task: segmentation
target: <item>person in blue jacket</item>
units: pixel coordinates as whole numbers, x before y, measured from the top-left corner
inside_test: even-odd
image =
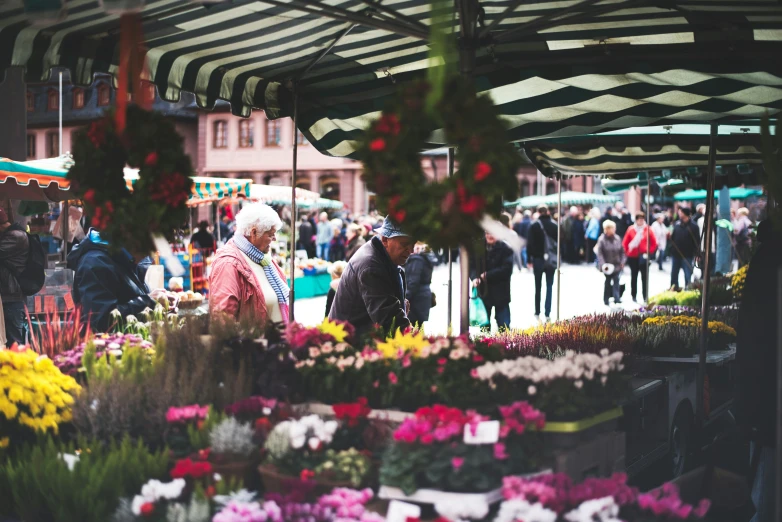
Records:
[[[87,315],[91,329],[95,332],[105,332],[111,325],[111,313],[116,309],[123,319],[129,315],[138,315],[147,308],[155,308],[156,302],[149,294],[149,289],[143,280],[152,259],[146,257],[138,264],[128,251],[123,249],[113,254],[108,251],[109,243],[102,239],[96,230],[91,229],[86,238],[71,251],[67,258],[67,267],[74,271],[73,298],[75,304],[81,306],[83,313]]]

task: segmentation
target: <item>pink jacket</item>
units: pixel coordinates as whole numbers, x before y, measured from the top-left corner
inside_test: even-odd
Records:
[[[209,281],[209,293],[210,313],[217,311],[223,312],[232,316],[237,319],[246,314],[251,314],[260,321],[266,321],[268,313],[260,284],[252,268],[237,246],[230,240],[227,244],[218,250],[212,263]],[[285,281],[285,276],[277,264],[272,261],[275,268]]]

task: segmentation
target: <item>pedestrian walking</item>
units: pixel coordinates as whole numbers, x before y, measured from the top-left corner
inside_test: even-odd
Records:
[[[739,269],[750,262],[752,244],[751,231],[753,225],[752,221],[749,217],[749,211],[746,207],[738,208],[737,217],[734,223],[734,229],[733,234],[736,246],[736,255],[739,261]]]
[[[345,248],[345,238],[342,236],[340,228],[334,227],[332,229],[332,236],[329,246],[328,262],[345,261],[346,246]]]
[[[659,213],[656,217],[654,222],[651,226],[652,233],[656,239],[657,247],[656,259],[660,271],[663,271],[663,264],[665,260],[667,244],[669,232],[668,228],[665,224],[665,214]]]
[[[622,239],[616,234],[617,227],[615,222],[611,220],[605,220],[603,224],[603,233],[598,240],[596,247],[596,251],[598,268],[605,276],[605,280],[603,300],[605,305],[609,306],[609,299],[613,296],[615,304],[621,304],[621,297],[620,276],[623,270],[626,260],[626,254],[622,243]]]
[[[27,263],[30,244],[25,230],[18,224],[12,223],[4,210],[0,209],[0,294],[2,301],[7,342],[9,346],[15,344],[24,345],[27,341],[28,325],[26,317],[25,304],[26,297],[16,276],[24,270]]]
[[[299,227],[298,241],[301,249],[306,250],[308,258],[315,258],[317,255],[317,249],[315,239],[315,230],[306,215],[302,215]]]
[[[587,263],[594,263],[596,259],[596,255],[595,250],[597,242],[601,234],[601,216],[600,211],[597,207],[590,209],[589,216],[589,220],[585,231],[586,249]]]
[[[346,235],[347,239],[345,257],[345,261],[349,261],[355,254],[366,242],[363,235],[366,229],[361,225],[353,223],[347,227]]]
[[[476,287],[486,309],[488,319],[491,320],[493,309],[495,321],[499,330],[508,329],[510,325],[510,308],[511,294],[510,289],[513,266],[514,253],[509,245],[486,232],[485,237],[486,252],[484,259],[477,262],[471,271],[473,279],[472,283]]]
[[[631,297],[634,303],[637,299],[637,283],[638,277],[640,274],[642,285],[644,302],[648,302],[647,273],[651,257],[657,249],[657,244],[655,236],[651,233],[650,228],[645,222],[645,218],[643,213],[638,213],[635,217],[635,225],[628,229],[623,239],[623,245],[627,258],[627,263],[631,270]]]
[[[572,225],[572,245],[574,257],[573,262],[579,265],[585,258],[585,227],[586,227],[583,213],[579,211]]]
[[[687,208],[679,209],[680,219],[675,223],[670,237],[671,255],[672,261],[671,284],[672,288],[678,288],[679,276],[680,271],[684,272],[684,288],[691,282],[694,258],[698,252],[699,239],[698,235],[699,233],[697,225],[691,221],[691,210]]]
[[[413,326],[420,326],[429,319],[430,310],[435,304],[435,298],[431,288],[433,270],[437,262],[436,258],[429,248],[423,243],[415,244],[414,253],[410,257],[405,265],[405,272],[407,280],[407,298],[410,303],[410,310],[408,317]]]
[[[633,221],[632,217],[622,201],[617,201],[614,208],[613,219],[617,225],[617,234],[623,239],[627,231],[633,225]]]
[[[326,212],[322,212],[319,216],[319,220],[317,224],[316,235],[316,239],[318,246],[318,257],[324,260],[329,260],[329,249],[331,241],[333,237],[333,229],[331,224],[328,219],[328,215]]]
[[[325,317],[328,317],[335,297],[341,277],[347,264],[345,261],[339,261],[332,264],[328,269],[328,271],[332,278],[327,296]]]
[[[513,229],[522,240],[522,248],[521,253],[522,265],[526,267],[528,263],[528,253],[527,248],[529,229],[532,223],[532,214],[530,210],[525,210],[519,222],[514,224]]]
[[[557,252],[557,223],[552,219],[546,206],[538,207],[539,219],[531,225],[529,230],[528,253],[533,270],[535,283],[535,316],[539,321],[541,309],[542,279],[545,274],[546,280],[546,296],[544,309],[546,320],[550,320],[552,302],[554,275],[558,265]]]

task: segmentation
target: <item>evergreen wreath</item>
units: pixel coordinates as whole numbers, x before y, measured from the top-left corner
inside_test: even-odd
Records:
[[[521,163],[520,155],[508,140],[506,128],[490,98],[477,95],[470,81],[457,76],[445,81],[438,100],[427,110],[430,82],[420,81],[405,85],[379,118],[372,123],[359,147],[359,154],[364,166],[364,178],[369,189],[376,194],[378,208],[387,214],[415,239],[425,242],[434,248],[447,248],[469,244],[483,235],[480,225],[481,217],[486,214],[496,217],[503,211],[503,201],[516,199],[518,194],[517,171]],[[427,147],[427,141],[435,129],[443,129],[442,141],[456,147],[456,169],[453,177],[429,183],[421,166],[420,152]]]
[[[136,253],[147,253],[154,251],[153,234],[163,236],[169,241],[173,240],[174,231],[187,221],[188,214],[186,204],[192,189],[192,167],[190,159],[184,152],[182,139],[176,131],[174,125],[160,113],[147,111],[135,106],[128,106],[126,114],[126,127],[121,133],[117,132],[114,111],[108,111],[105,116],[77,132],[73,149],[74,164],[68,174],[77,194],[83,200],[93,228],[99,229],[114,249],[123,248]],[[125,165],[139,169],[139,177],[130,192],[124,178]]]

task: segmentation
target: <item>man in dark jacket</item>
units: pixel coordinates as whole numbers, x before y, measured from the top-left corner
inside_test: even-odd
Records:
[[[298,235],[300,247],[306,251],[308,258],[315,258],[317,253],[316,251],[316,247],[314,238],[315,234],[314,228],[306,215],[301,217],[301,222],[299,228],[299,235]]]
[[[198,225],[198,231],[191,236],[191,243],[195,248],[207,250],[213,250],[215,243],[213,236],[208,231],[208,221],[201,221]]]
[[[526,267],[528,258],[527,253],[527,245],[529,229],[532,223],[531,217],[531,213],[529,210],[525,210],[521,221],[514,224],[513,228],[517,235],[523,239],[523,245],[521,253],[521,257],[522,265]]]
[[[753,467],[757,469],[753,486],[752,499],[757,512],[751,522],[770,522],[775,519],[775,467],[777,404],[777,339],[779,312],[777,296],[779,280],[778,274],[782,264],[782,240],[779,232],[770,221],[766,220],[758,225],[757,238],[760,244],[749,266],[744,287],[739,316],[736,363],[738,373],[737,384],[737,422],[753,435]]]
[[[551,259],[552,252],[556,249],[557,239],[557,223],[551,219],[548,208],[541,205],[538,209],[539,220],[532,224],[529,231],[529,238],[527,248],[534,274],[535,282],[535,317],[539,320],[542,283],[542,278],[545,273],[547,288],[545,306],[545,314],[546,320],[550,320],[555,268],[557,264],[557,258]],[[546,250],[546,236],[548,236],[548,242],[554,246],[551,253]]]
[[[357,336],[368,333],[375,325],[379,325],[387,331],[399,328],[403,330],[411,325],[407,314],[409,307],[405,297],[406,293],[404,272],[401,268],[413,252],[415,240],[407,235],[387,217],[375,236],[354,255],[343,274],[329,315],[329,319],[348,321],[355,327]]]
[[[405,271],[407,283],[407,291],[406,296],[410,303],[410,311],[408,315],[411,324],[420,326],[429,319],[430,310],[432,306],[432,296],[431,285],[433,270],[437,263],[436,256],[423,244],[417,244],[415,248],[414,254],[409,258],[405,266]]]
[[[490,321],[493,308],[498,329],[508,329],[510,325],[511,277],[513,272],[514,252],[504,241],[498,241],[492,234],[486,233],[486,251],[484,260],[478,261],[477,266],[473,266],[471,273],[473,284],[478,290],[487,312],[487,316]]]
[[[138,265],[131,255],[124,249],[115,254],[109,254],[108,243],[101,238],[97,231],[91,229],[89,234],[67,257],[68,268],[74,270],[73,298],[76,305],[81,305],[83,312],[89,316],[89,322],[93,331],[104,332],[111,326],[111,314],[116,309],[123,319],[129,315],[136,315],[148,308],[154,308],[157,304],[149,295],[149,290],[143,279],[149,264],[147,258]]]
[[[669,243],[670,247],[669,252],[672,258],[671,287],[678,287],[679,275],[680,270],[684,270],[684,289],[690,282],[692,277],[694,258],[698,252],[700,243],[698,226],[691,219],[691,209],[683,208],[679,210],[680,216],[680,220],[675,223],[670,238]]]
[[[25,308],[25,297],[14,274],[21,273],[25,268],[29,252],[29,241],[26,233],[22,227],[17,224],[12,224],[4,210],[0,209],[0,294],[2,300],[7,342],[9,346],[17,343],[21,345],[26,343],[27,337],[27,322]]]

